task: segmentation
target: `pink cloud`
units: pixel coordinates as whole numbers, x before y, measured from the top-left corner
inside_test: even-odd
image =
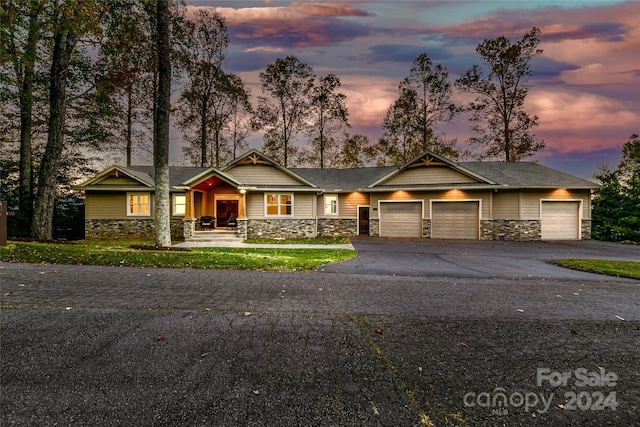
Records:
[[[368,12],[344,3],[292,2],[289,6],[233,8],[223,7],[215,8],[227,21],[231,35],[239,42],[252,45],[255,41],[261,44],[274,44],[280,46],[302,47],[323,46],[366,34],[367,30],[363,26],[340,18],[344,17],[369,16]],[[187,6],[187,17],[199,7]]]

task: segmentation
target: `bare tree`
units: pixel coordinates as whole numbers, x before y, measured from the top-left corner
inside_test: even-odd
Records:
[[[452,94],[452,86],[448,79],[448,72],[446,68],[440,65],[434,65],[427,53],[423,53],[414,60],[409,75],[399,83],[399,96],[389,108],[385,116],[382,126],[385,130],[383,136],[373,148],[376,154],[378,164],[390,164],[401,165],[418,155],[426,150],[454,159],[458,159],[458,153],[454,147],[456,141],[448,141],[441,135],[436,134],[436,124],[450,122],[458,110],[451,100]]]
[[[340,79],[333,74],[331,74],[316,79],[310,92],[311,100],[311,122],[309,128],[309,133],[312,138],[311,142],[313,147],[311,151],[312,155],[317,158],[317,164],[322,170],[327,162],[327,154],[338,145],[335,139],[335,135],[339,132],[349,127],[348,120],[348,109],[345,102],[346,98],[344,94],[337,92],[341,85]]]
[[[192,144],[200,148],[200,167],[209,164],[207,150],[212,136],[214,164],[219,167],[223,142],[221,132],[230,114],[228,99],[228,87],[231,81],[222,68],[226,60],[226,52],[229,42],[229,38],[225,20],[218,12],[205,9],[199,9],[193,21],[186,21],[184,36],[178,56],[180,66],[186,72],[187,86],[180,97],[179,124]]]
[[[314,78],[312,68],[292,55],[285,58],[278,58],[275,62],[268,65],[265,71],[260,73],[263,95],[258,98],[258,108],[256,114],[257,124],[265,130],[263,149],[266,154],[283,163],[286,168],[295,149],[292,145],[293,138],[299,133],[307,129],[307,117],[310,111],[310,92],[313,86]]]
[[[475,50],[481,57],[489,74],[485,75],[482,67],[475,65],[456,81],[456,85],[462,92],[476,94],[476,99],[466,109],[472,113],[471,119],[476,136],[470,139],[471,143],[483,146],[486,151],[481,154],[481,158],[503,157],[507,162],[519,161],[544,149],[545,145],[543,141],[538,140],[532,132],[533,128],[538,125],[538,117],[529,115],[524,109],[524,104],[528,91],[527,81],[531,74],[530,63],[534,56],[540,55],[543,51],[538,49],[540,29],[533,27],[523,38],[515,43],[503,36],[493,39],[485,39]]]

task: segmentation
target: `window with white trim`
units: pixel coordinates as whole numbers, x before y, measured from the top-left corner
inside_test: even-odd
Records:
[[[324,211],[325,215],[337,215],[338,213],[338,195],[334,194],[330,195],[325,195],[324,198]]]
[[[144,193],[127,193],[127,216],[150,216],[150,193],[146,192]]]
[[[265,195],[265,216],[293,216],[293,194],[277,194],[269,193]]]
[[[172,211],[174,216],[184,216],[186,213],[186,195],[182,194],[173,194],[172,199]]]

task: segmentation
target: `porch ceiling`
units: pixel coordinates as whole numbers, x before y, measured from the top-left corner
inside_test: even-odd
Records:
[[[216,176],[212,176],[207,179],[192,187],[192,189],[203,191],[207,191],[225,182],[222,179]]]

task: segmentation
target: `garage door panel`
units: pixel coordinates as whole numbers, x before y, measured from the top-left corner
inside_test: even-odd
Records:
[[[479,237],[479,203],[474,201],[472,202],[433,202],[432,207],[432,238],[451,239],[473,239],[477,240]]]
[[[574,240],[579,238],[579,202],[566,202],[544,201],[541,205],[541,236],[543,240]]]
[[[380,237],[387,237],[410,238],[422,237],[422,203],[418,202],[385,202],[380,204]]]

